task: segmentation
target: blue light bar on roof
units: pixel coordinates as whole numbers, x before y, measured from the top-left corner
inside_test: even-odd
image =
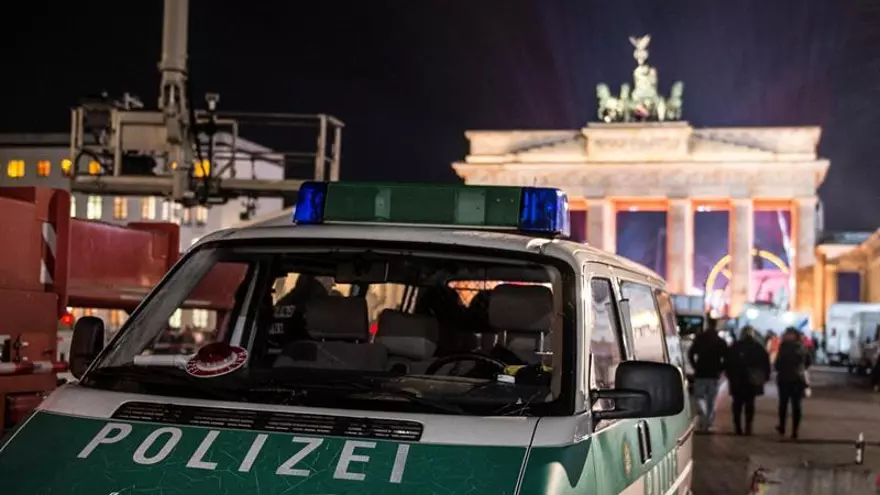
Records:
[[[568,237],[570,233],[568,201],[564,192],[552,188],[489,186],[430,185],[306,182],[301,186],[293,218],[296,224],[342,223],[415,225],[477,228],[497,230],[514,230],[527,233]]]
[[[561,190],[550,188],[527,187],[522,189],[522,197],[520,209],[519,230],[530,232],[539,232],[556,233],[566,237],[570,237],[570,221],[569,208],[566,194]]]
[[[294,222],[298,224],[319,224],[323,222],[324,208],[328,184],[324,182],[316,182],[310,181],[304,183],[299,190],[293,218]]]

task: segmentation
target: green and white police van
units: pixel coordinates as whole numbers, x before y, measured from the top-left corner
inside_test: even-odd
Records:
[[[69,361],[76,380],[57,390],[0,445],[0,474],[3,495],[394,494],[690,494],[693,424],[680,370],[671,364],[665,338],[675,334],[675,316],[663,279],[640,265],[569,239],[568,198],[558,189],[525,187],[425,186],[308,182],[301,188],[293,220],[284,225],[225,230],[208,236],[190,249],[105,347],[101,320],[84,316],[76,324]],[[201,298],[224,302],[203,325],[213,330],[195,353],[170,352],[158,345],[184,301],[190,307]]]

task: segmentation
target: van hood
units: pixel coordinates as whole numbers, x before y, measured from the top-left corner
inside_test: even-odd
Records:
[[[266,406],[258,408],[253,404],[220,403],[115,393],[67,387],[54,394],[0,446],[0,478],[4,480],[3,494],[135,495],[148,494],[212,495],[239,494],[331,495],[398,494],[514,494],[537,418],[485,418],[431,415],[415,415]]]

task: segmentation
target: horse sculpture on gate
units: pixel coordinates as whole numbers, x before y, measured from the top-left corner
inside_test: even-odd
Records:
[[[631,91],[629,84],[622,84],[619,96],[614,97],[607,84],[598,84],[596,88],[598,103],[598,116],[601,122],[616,122],[649,121],[653,122],[676,121],[681,119],[684,84],[680,80],[673,84],[668,98],[663,97],[657,90],[658,82],[657,70],[646,63],[648,56],[647,48],[651,39],[650,34],[640,37],[630,37],[630,41],[635,49],[633,55],[637,62],[637,66],[633,72],[633,86]]]

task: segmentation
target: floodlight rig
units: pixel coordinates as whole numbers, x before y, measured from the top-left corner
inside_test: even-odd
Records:
[[[335,117],[324,114],[218,112],[219,94],[206,93],[206,110],[194,110],[187,82],[188,0],[164,0],[162,56],[159,65],[161,76],[158,110],[147,110],[139,99],[128,94],[116,102],[105,95],[82,103],[71,111],[71,190],[88,194],[164,196],[186,206],[201,204],[222,204],[233,198],[294,197],[304,180],[273,180],[235,177],[235,164],[238,159],[265,161],[281,165],[312,163],[315,169],[303,179],[336,181],[339,177],[343,123]],[[238,133],[243,126],[263,126],[313,129],[318,149],[311,151],[272,150],[249,143],[245,146]]]

